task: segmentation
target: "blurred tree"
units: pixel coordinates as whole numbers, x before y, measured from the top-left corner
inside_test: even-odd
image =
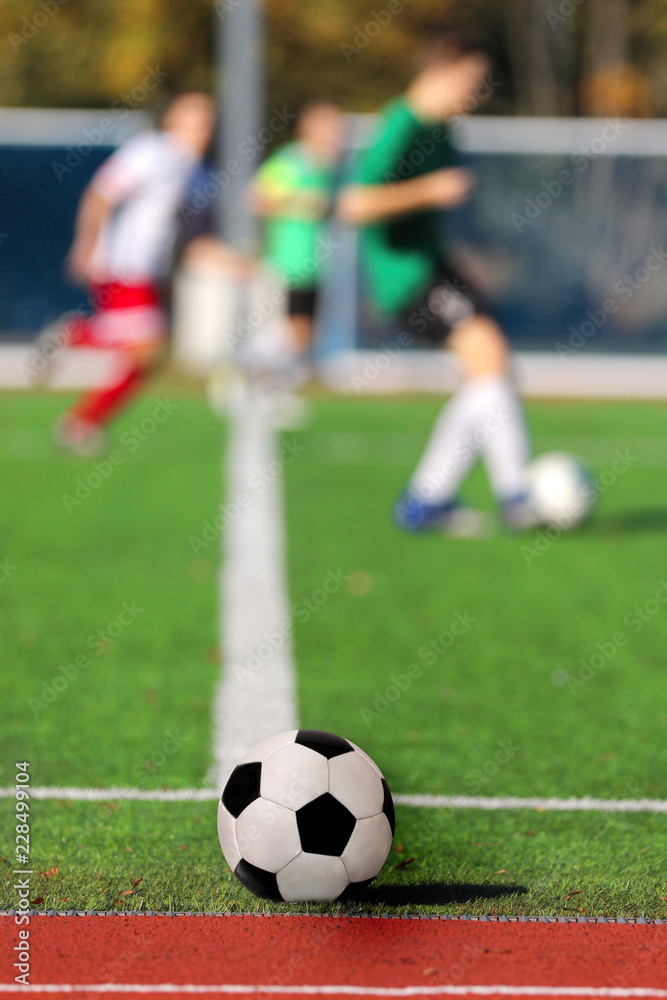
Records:
[[[446,18],[453,21],[471,23],[486,30],[492,43],[496,41],[500,63],[506,62],[497,36],[500,23],[496,4],[489,0],[419,0],[414,3],[404,0],[390,8],[385,0],[359,3],[344,0],[266,0],[269,30],[268,67],[269,92],[275,102],[293,107],[312,97],[332,96],[339,99],[349,107],[359,111],[373,110],[404,87],[414,72],[415,47],[427,27],[439,24]],[[509,107],[510,97],[505,93],[504,100]]]
[[[594,116],[649,117],[652,113],[652,105],[649,82],[644,74],[626,62],[602,66],[582,81],[581,94],[582,109],[585,114]]]
[[[160,67],[167,74],[166,87],[209,86],[212,81],[213,17],[223,17],[232,0],[113,0],[5,0],[0,7],[0,36],[7,44],[0,74],[0,103],[52,106],[105,106],[140,84],[148,68]],[[268,104],[295,107],[314,97],[332,95],[358,110],[370,110],[403,87],[412,73],[414,46],[424,26],[440,21],[447,14],[484,25],[492,38],[500,23],[492,0],[398,0],[362,3],[350,0],[266,0]],[[510,111],[512,98],[508,92],[499,97],[503,106]],[[504,61],[502,45],[498,44],[500,63]]]
[[[602,69],[606,69],[611,66],[621,65],[626,62],[629,48],[629,0],[587,0],[587,13],[589,28],[587,33],[584,72],[586,76],[593,77]]]
[[[649,68],[641,55],[641,49],[648,43],[659,19],[658,4],[647,3],[643,0],[588,0],[588,26],[581,79],[581,104],[583,113],[593,115],[618,115],[630,117],[646,117],[653,113],[654,97]],[[647,19],[645,14],[653,6],[653,18]],[[667,7],[663,4],[663,13],[667,12]]]
[[[372,110],[403,87],[411,75],[416,42],[424,28],[449,18],[473,24],[487,32],[495,51],[494,96],[487,109],[492,112],[535,114],[607,113],[604,107],[639,114],[667,112],[667,0],[486,0],[390,0],[346,0],[267,0],[267,107],[286,105],[291,112],[310,98],[332,96],[356,111]],[[2,0],[0,7],[0,43],[5,47],[0,64],[0,103],[13,105],[107,106],[133,92],[151,69],[165,73],[164,88],[212,85],[214,21],[237,0],[57,0]],[[151,107],[158,92],[150,90],[139,105]]]
[[[662,116],[667,115],[667,0],[645,0],[645,2],[634,4],[631,10],[631,24],[635,32],[634,45],[634,62],[644,70],[649,88],[651,107],[651,114]]]
[[[108,106],[141,85],[149,70],[167,73],[164,85],[177,87],[185,83],[208,85],[210,78],[211,0],[189,0],[188,5],[175,0],[5,0],[0,7],[0,33],[5,49],[0,75],[1,103],[52,106]],[[151,89],[143,100],[149,105],[156,94]]]

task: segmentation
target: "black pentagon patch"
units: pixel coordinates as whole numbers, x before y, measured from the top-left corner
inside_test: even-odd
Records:
[[[393,801],[388,785],[385,779],[383,777],[382,782],[384,793],[383,811],[389,821],[393,837],[395,831],[395,813]]]
[[[350,838],[356,824],[356,819],[350,811],[328,792],[311,801],[296,812],[297,822],[302,849],[307,853],[335,856],[341,856]]]
[[[242,859],[237,866],[234,873],[239,880],[249,891],[262,898],[277,901],[283,900],[278,888],[276,875],[259,868]]]
[[[222,794],[222,803],[234,818],[238,817],[248,805],[257,799],[260,795],[261,763],[257,762],[251,762],[236,766],[229,778]]]
[[[343,738],[333,734],[315,730],[299,730],[294,743],[303,745],[329,759],[352,751],[353,747]]]

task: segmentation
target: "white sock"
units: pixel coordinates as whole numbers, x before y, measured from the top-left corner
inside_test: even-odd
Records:
[[[530,458],[530,444],[522,406],[512,383],[507,377],[500,377],[495,380],[495,401],[492,408],[500,415],[498,421],[492,423],[492,430],[483,449],[484,458],[492,491],[500,502],[514,499],[526,493],[528,488],[527,469]]]
[[[529,445],[521,407],[510,380],[503,375],[470,380],[461,387],[440,413],[425,451],[411,480],[411,487],[426,503],[440,504],[454,499],[463,480],[479,455],[483,455],[494,495],[501,501],[520,495],[526,488],[526,467],[529,456]]]

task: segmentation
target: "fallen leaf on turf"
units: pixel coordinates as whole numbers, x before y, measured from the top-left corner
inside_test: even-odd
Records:
[[[401,844],[399,844],[395,849],[397,853],[402,853],[404,849],[403,845]]]
[[[566,900],[573,896],[581,893],[581,890],[575,890],[565,895],[565,900]]]
[[[428,967],[423,970],[423,974],[426,975],[432,975],[440,971],[438,967]]]
[[[400,869],[405,867],[414,862],[415,858],[414,857],[410,857],[393,866],[396,869]]]
[[[496,874],[505,873],[509,873],[508,870],[504,869],[500,869],[502,870],[497,870],[492,873]]]
[[[136,880],[135,881],[132,886],[132,889],[136,888],[143,880],[143,878],[141,877]]]
[[[187,850],[187,846],[185,845],[180,845],[180,849],[183,850]]]
[[[45,877],[50,877],[54,876],[58,874],[58,867],[52,866],[49,870],[45,872],[41,872],[40,874]]]
[[[126,846],[126,851],[131,852],[133,852],[133,850],[130,846]]]
[[[123,896],[129,895],[133,894],[133,889],[128,890],[122,891],[120,895]]]
[[[44,897],[37,897],[29,902],[31,905],[35,905],[40,904],[44,902]]]

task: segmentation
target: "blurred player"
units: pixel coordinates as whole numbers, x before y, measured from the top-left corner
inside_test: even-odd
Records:
[[[449,31],[431,39],[424,52],[420,71],[405,93],[388,104],[381,113],[379,124],[362,161],[357,183],[343,190],[338,207],[342,218],[363,227],[361,237],[362,257],[372,302],[379,314],[405,324],[415,333],[456,353],[466,380],[440,414],[425,451],[406,491],[393,508],[397,524],[408,532],[439,528],[462,535],[482,530],[482,515],[463,507],[458,498],[459,487],[480,453],[484,458],[492,487],[507,525],[518,529],[534,522],[526,500],[529,447],[522,411],[509,374],[509,350],[504,336],[479,295],[450,262],[442,234],[441,210],[456,207],[469,196],[473,177],[459,166],[446,123],[487,90],[491,63],[479,41]]]
[[[81,199],[76,220],[74,239],[66,262],[72,280],[88,286],[94,306],[93,316],[68,321],[67,346],[89,346],[113,350],[118,358],[114,376],[108,386],[86,392],[58,424],[53,436],[59,444],[82,455],[94,454],[104,446],[104,427],[133,396],[161,356],[167,328],[167,319],[162,300],[163,287],[169,275],[177,229],[177,210],[191,177],[212,139],[215,112],[211,97],[201,92],[188,92],[173,99],[163,116],[162,129],[138,134],[110,156],[96,172]]]
[[[264,258],[287,287],[287,313],[297,359],[306,360],[312,345],[321,265],[318,249],[326,220],[332,209],[334,183],[343,140],[344,119],[340,109],[332,103],[315,103],[307,106],[300,114],[296,128],[296,140],[282,147],[267,159],[257,174],[254,189],[256,209],[265,219]]]

